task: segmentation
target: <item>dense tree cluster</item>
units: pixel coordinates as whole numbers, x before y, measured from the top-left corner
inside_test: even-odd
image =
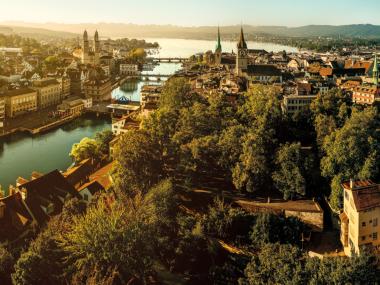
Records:
[[[220,177],[235,187],[241,194],[270,196],[275,193],[286,199],[292,199],[330,194],[327,185],[332,184],[331,201],[334,206],[340,207],[341,192],[340,183],[349,178],[378,178],[379,142],[379,118],[376,108],[359,109],[351,106],[343,94],[335,90],[324,96],[319,96],[309,110],[289,118],[281,112],[279,93],[274,87],[255,86],[235,101],[221,95],[211,95],[206,98],[192,92],[185,79],[177,78],[169,81],[164,87],[158,110],[142,121],[142,129],[127,131],[118,141],[114,155],[115,161],[112,175],[114,186],[109,192],[100,194],[87,206],[77,200],[67,201],[61,214],[54,218],[20,254],[11,255],[5,247],[0,247],[0,265],[12,272],[13,284],[129,284],[142,284],[186,281],[190,284],[358,284],[377,284],[380,280],[375,258],[369,254],[353,258],[309,258],[300,247],[303,233],[308,229],[299,219],[268,213],[249,213],[219,198],[204,212],[193,211],[185,206],[187,190],[206,178]],[[91,139],[87,138],[73,147],[71,154],[77,163],[86,158],[107,156],[112,133],[104,132]],[[10,275],[0,270],[0,280],[10,281]],[[304,137],[296,133],[298,128],[310,133]]]

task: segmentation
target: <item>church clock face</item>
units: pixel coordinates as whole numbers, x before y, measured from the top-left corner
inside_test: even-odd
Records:
[[[246,57],[247,55],[247,50],[243,49],[242,49],[238,51],[240,57]]]

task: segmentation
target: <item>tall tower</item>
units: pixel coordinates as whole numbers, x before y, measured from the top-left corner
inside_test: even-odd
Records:
[[[97,29],[94,36],[94,62],[95,64],[99,64],[100,54],[100,44],[99,37]]]
[[[241,76],[243,71],[244,71],[247,69],[248,63],[248,50],[247,45],[244,38],[243,27],[241,27],[240,39],[237,45],[236,64],[236,75]]]
[[[83,64],[87,64],[88,63],[89,55],[89,44],[87,31],[85,29],[83,36],[83,45],[82,58],[82,62]]]
[[[374,60],[372,73],[373,77],[373,84],[377,86],[378,86],[379,82],[379,72],[378,65],[377,56],[375,53],[375,58]]]
[[[218,25],[218,32],[217,43],[215,51],[215,63],[216,65],[220,65],[221,64],[222,50],[220,34],[220,29]]]

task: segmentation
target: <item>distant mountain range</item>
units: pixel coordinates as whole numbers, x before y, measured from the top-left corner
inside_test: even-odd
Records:
[[[199,39],[215,39],[217,27],[208,26],[192,27],[184,27],[169,25],[142,25],[118,23],[94,23],[72,24],[50,23],[0,22],[0,33],[14,33],[22,35],[40,38],[49,37],[56,37],[67,38],[76,37],[82,34],[84,28],[91,34],[97,29],[102,37],[110,37],[114,38],[118,37],[141,38],[176,38]],[[354,25],[343,25],[339,26],[325,25],[312,25],[297,27],[273,26],[255,26],[245,25],[244,30],[248,37],[267,35],[271,36],[294,37],[350,37],[373,38],[380,38],[380,26],[368,24],[356,24]],[[222,36],[226,39],[235,39],[239,32],[241,26],[224,26],[220,27]]]

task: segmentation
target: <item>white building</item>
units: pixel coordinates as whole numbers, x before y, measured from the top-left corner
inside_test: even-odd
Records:
[[[121,63],[120,66],[119,71],[121,75],[127,75],[136,76],[140,74],[138,65],[136,64],[129,64]]]

